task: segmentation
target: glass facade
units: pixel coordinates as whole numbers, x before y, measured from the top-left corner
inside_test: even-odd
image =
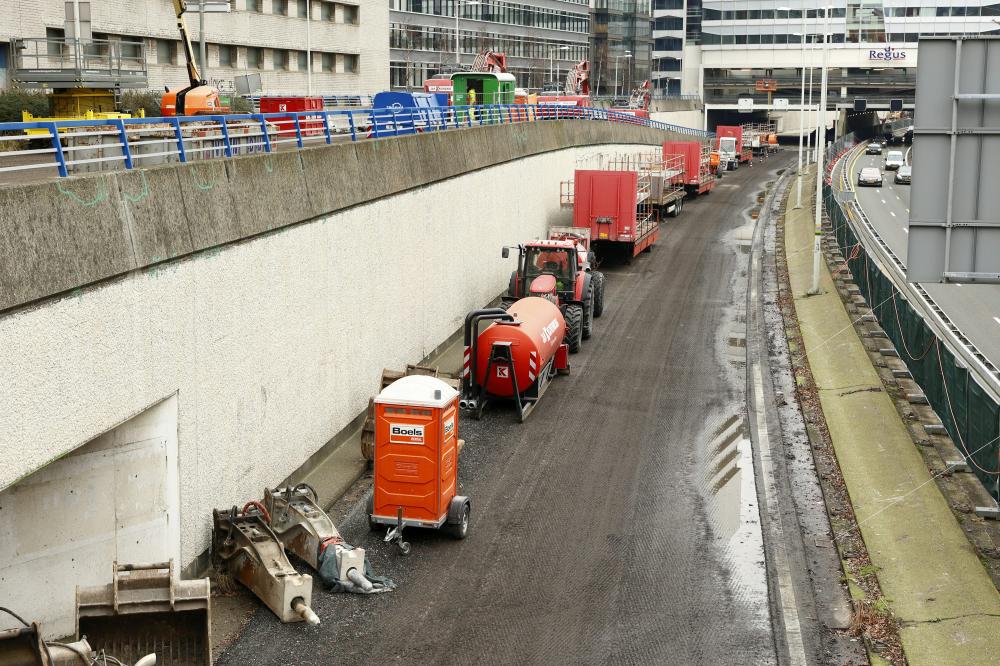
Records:
[[[592,12],[593,33],[591,51],[591,82],[593,94],[598,96],[615,95],[627,96],[631,90],[643,82],[652,78],[652,16],[650,0],[595,0]]]

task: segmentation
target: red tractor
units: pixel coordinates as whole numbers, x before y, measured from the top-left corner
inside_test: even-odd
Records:
[[[573,228],[553,228],[548,239],[534,241],[516,246],[519,252],[518,267],[511,275],[508,291],[503,300],[503,308],[526,296],[543,297],[559,306],[566,323],[566,343],[571,353],[579,352],[582,340],[591,336],[594,317],[600,317],[604,310],[605,275],[593,269],[594,256],[589,247],[589,230]],[[503,258],[509,257],[509,247],[504,247],[502,253]]]

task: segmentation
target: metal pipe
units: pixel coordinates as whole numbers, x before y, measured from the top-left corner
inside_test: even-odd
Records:
[[[467,314],[464,324],[463,335],[463,346],[468,349],[473,346],[473,336],[478,337],[478,326],[478,322],[483,319],[493,319],[514,322],[513,316],[501,308],[489,308],[485,309],[474,310]],[[472,382],[477,375],[477,355],[474,350],[470,350],[471,357],[470,362],[470,373],[468,378],[463,376],[462,383],[463,389],[471,390]]]
[[[347,572],[347,576],[350,581],[359,587],[360,587],[367,593],[372,592],[374,588],[372,583],[360,572],[355,568],[350,568]]]
[[[314,626],[320,624],[320,619],[308,605],[306,605],[302,597],[297,597],[291,601],[291,608],[309,624]]]
[[[311,96],[313,94],[312,73],[311,33],[311,10],[312,0],[307,0],[306,7],[306,18],[307,22],[306,31],[307,77],[307,94]]]
[[[205,27],[205,0],[200,0],[199,5],[199,20],[200,42],[200,55],[201,65],[200,70],[202,79],[207,81],[208,77],[207,54]]]
[[[803,147],[805,128],[805,91],[806,69],[806,22],[805,20],[806,12],[804,8],[802,11],[802,67],[800,91],[799,143],[798,148],[796,187],[796,204],[794,208],[799,209],[802,207],[802,191]]]

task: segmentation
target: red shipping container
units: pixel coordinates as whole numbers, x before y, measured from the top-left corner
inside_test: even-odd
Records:
[[[261,97],[260,102],[260,110],[262,114],[294,112],[322,111],[324,108],[323,97],[314,97],[301,96],[297,97]],[[324,133],[324,122],[322,116],[309,116],[308,118],[300,117],[299,125],[303,136],[316,136]],[[278,128],[279,139],[295,138],[295,120],[290,116],[268,118],[268,122],[275,124]]]

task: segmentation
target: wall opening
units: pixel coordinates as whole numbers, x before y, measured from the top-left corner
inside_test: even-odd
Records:
[[[148,563],[179,559],[180,542],[177,425],[177,395],[153,406],[6,489],[0,492],[0,600],[27,620],[40,622],[46,638],[69,636],[75,631],[75,586],[110,583],[113,563]]]

